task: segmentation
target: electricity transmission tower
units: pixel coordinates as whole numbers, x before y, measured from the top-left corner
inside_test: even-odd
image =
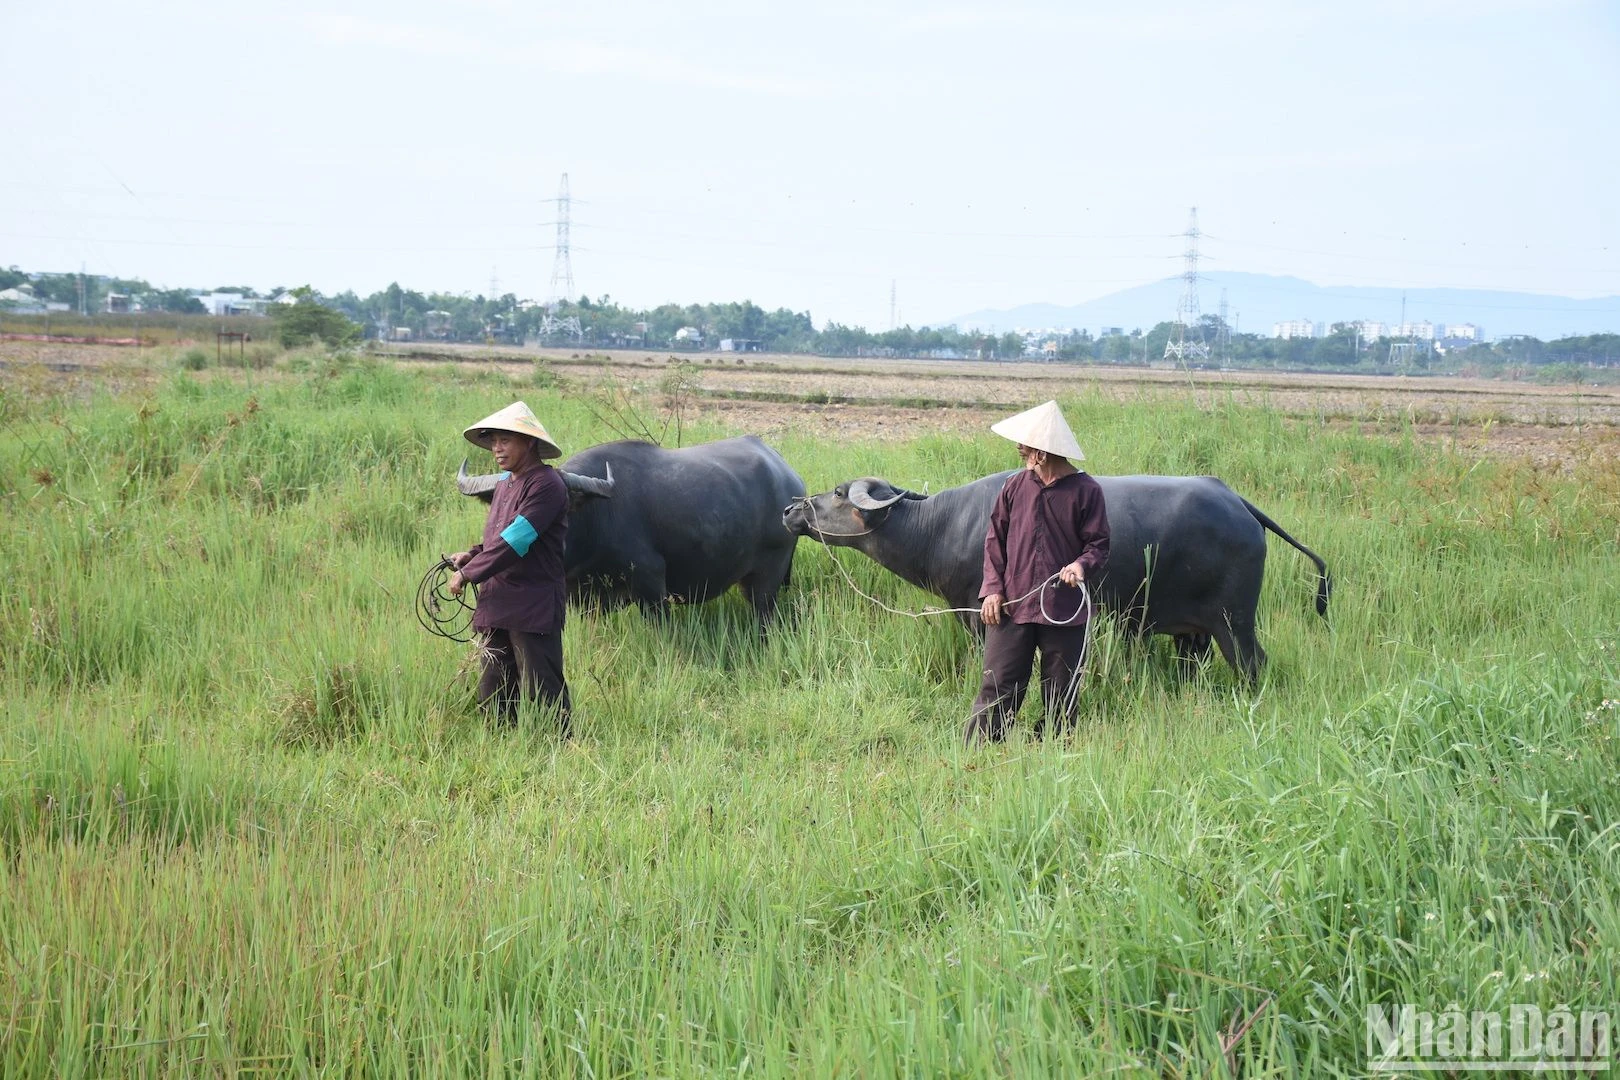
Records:
[[[1388,364],[1399,374],[1405,375],[1409,373],[1419,356],[1422,346],[1414,342],[1390,342]]]
[[[571,198],[567,173],[562,173],[559,193],[555,201],[557,209],[554,259],[547,302],[552,305],[574,297],[575,285],[571,265],[570,240],[571,210]]]
[[[1185,234],[1185,266],[1183,274],[1183,289],[1178,305],[1177,316],[1164,352],[1164,359],[1174,359],[1184,364],[1196,361],[1208,362],[1210,355],[1209,345],[1204,341],[1197,287],[1198,239],[1200,235],[1197,220],[1197,210],[1195,206],[1190,210],[1189,224]]]
[[[539,330],[542,339],[567,336],[578,342],[584,334],[579,319],[576,315],[558,317],[556,313],[560,304],[575,297],[575,285],[571,265],[570,238],[571,214],[571,198],[567,172],[561,175],[559,193],[555,201],[557,208],[554,260],[545,312]]]

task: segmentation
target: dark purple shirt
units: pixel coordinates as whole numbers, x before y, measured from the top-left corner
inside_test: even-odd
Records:
[[[1109,553],[1109,530],[1102,490],[1092,477],[1081,471],[1045,485],[1027,468],[1008,478],[993,507],[985,541],[983,582],[979,599],[998,594],[1010,602],[1030,593],[1078,556],[1086,585],[1094,589]],[[1081,589],[1055,582],[1044,590],[1046,614],[1042,615],[1041,592],[1008,607],[1006,616],[1013,622],[1052,625],[1074,617],[1081,604]],[[1083,626],[1088,616],[1082,615],[1066,625]]]
[[[566,596],[564,546],[566,532],[567,488],[561,476],[552,466],[538,464],[515,476],[509,474],[496,483],[481,543],[469,549],[472,556],[460,569],[465,580],[479,586],[473,626],[477,630],[503,629],[534,633],[560,632],[564,625]]]

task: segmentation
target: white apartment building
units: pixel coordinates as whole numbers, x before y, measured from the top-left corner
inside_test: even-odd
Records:
[[[1314,338],[1320,336],[1317,324],[1307,319],[1300,319],[1274,323],[1272,337],[1281,339],[1304,338]]]
[[[1447,324],[1443,326],[1440,336],[1446,339],[1476,341],[1482,341],[1484,337],[1482,328],[1474,324],[1466,323],[1462,324]]]
[[[1402,338],[1427,341],[1433,341],[1436,337],[1436,327],[1428,321],[1402,323],[1397,326],[1392,336]]]

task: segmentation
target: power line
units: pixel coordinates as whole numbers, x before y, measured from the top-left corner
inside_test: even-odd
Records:
[[[47,240],[85,244],[112,244],[128,246],[143,246],[205,248],[228,250],[314,252],[353,252],[354,245],[278,244],[245,244],[214,241],[175,241],[152,239],[135,240],[51,234],[0,232],[1,237]],[[553,245],[542,244],[526,245],[503,244],[498,245],[367,245],[367,250],[383,252],[528,252],[551,250]]]
[[[0,186],[64,194],[99,195],[133,195],[138,202],[151,198],[240,202],[281,203],[285,201],[281,194],[245,195],[240,193],[147,191],[137,195],[108,170],[118,187],[74,187],[28,181],[0,179]],[[1138,240],[1161,239],[1184,235],[1157,233],[1093,233],[1060,231],[1014,232],[912,229],[889,226],[851,226],[847,227],[869,232],[948,237],[1075,240]],[[1345,237],[1425,245],[1557,253],[1581,252],[1606,253],[1615,250],[1614,245],[1573,245],[1527,244],[1477,239],[1445,240],[1371,232],[1343,231]],[[657,216],[683,216],[711,220],[721,217],[753,225],[773,219],[751,216],[725,215],[675,208],[654,208],[640,211]],[[1233,239],[1204,232],[1203,240],[1272,248],[1302,253],[1332,255],[1340,253]],[[501,205],[524,206],[532,204],[524,196],[496,197],[475,196],[469,200],[484,206]],[[308,227],[329,228],[334,223],[308,223]],[[282,226],[304,224],[266,221],[262,224]],[[490,227],[499,227],[517,222],[491,222]],[[382,224],[399,224],[402,219],[390,218]],[[187,220],[154,217],[150,220]],[[1342,257],[1376,258],[1346,254]],[[585,204],[585,200],[573,199],[574,203]],[[211,225],[229,222],[199,222]]]

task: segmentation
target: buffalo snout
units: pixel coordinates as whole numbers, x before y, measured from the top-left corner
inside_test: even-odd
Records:
[[[809,499],[804,497],[799,497],[790,502],[783,508],[781,517],[784,528],[796,535],[809,535],[808,511]]]

